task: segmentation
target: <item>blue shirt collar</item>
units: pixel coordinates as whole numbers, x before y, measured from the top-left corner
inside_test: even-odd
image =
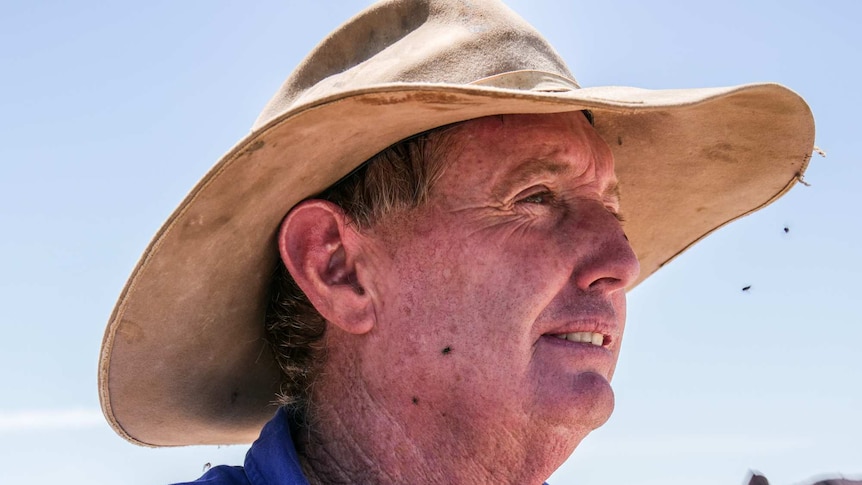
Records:
[[[290,419],[285,409],[281,408],[277,412],[273,419],[264,426],[258,439],[253,443],[246,456],[244,464],[246,476],[253,485],[308,485],[308,481],[302,473],[297,453],[291,437]]]

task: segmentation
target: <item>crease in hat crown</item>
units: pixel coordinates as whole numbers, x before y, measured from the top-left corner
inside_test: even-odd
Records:
[[[277,117],[304,104],[340,94],[387,85],[402,83],[467,85],[508,72],[525,71],[543,71],[569,80],[573,86],[578,84],[559,54],[534,28],[501,2],[494,0],[390,0],[376,4],[352,18],[328,36],[300,63],[263,110],[253,125],[252,131],[256,131]],[[509,88],[518,88],[510,83]]]
[[[334,31],[301,62],[260,114],[250,134],[220,159],[187,196],[151,241],[122,291],[106,329],[99,366],[99,392],[104,414],[116,432],[133,443],[160,446],[250,442],[271,414],[279,374],[263,341],[263,323],[269,280],[278,259],[273,237],[282,218],[299,201],[320,192],[376,153],[406,137],[438,126],[489,115],[597,109],[596,128],[614,151],[628,217],[626,231],[641,262],[641,280],[716,229],[777,199],[793,186],[807,165],[813,143],[813,119],[805,102],[789,89],[773,84],[701,89],[654,91],[623,87],[588,87],[581,90],[561,58],[536,30],[497,0],[390,0],[372,6]]]

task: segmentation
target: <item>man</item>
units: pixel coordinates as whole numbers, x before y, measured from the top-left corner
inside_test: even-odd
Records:
[[[127,284],[108,325],[100,365],[100,392],[105,413],[118,433],[137,444],[166,445],[249,442],[260,433],[242,468],[215,467],[200,480],[216,483],[541,483],[570,455],[584,436],[607,420],[613,408],[612,378],[625,322],[625,292],[717,227],[772,202],[792,187],[806,167],[813,143],[813,121],[805,102],[778,85],[650,92],[633,88],[580,88],[563,62],[539,34],[498,1],[398,0],[377,4],[351,20],[322,42],[290,76],[246,137],[208,173],[158,233]]]

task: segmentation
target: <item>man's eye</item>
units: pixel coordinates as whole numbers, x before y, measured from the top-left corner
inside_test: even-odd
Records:
[[[521,197],[517,198],[517,203],[536,204],[548,204],[554,201],[554,194],[546,189],[541,191],[537,191]]]

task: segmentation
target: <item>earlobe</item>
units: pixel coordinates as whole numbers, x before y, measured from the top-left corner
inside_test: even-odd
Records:
[[[370,299],[361,283],[357,261],[361,260],[361,248],[353,227],[347,223],[347,217],[341,208],[331,202],[313,199],[300,203],[285,217],[278,234],[278,245],[281,258],[291,275],[313,305],[327,321],[349,333],[360,334],[370,331],[374,323]]]

